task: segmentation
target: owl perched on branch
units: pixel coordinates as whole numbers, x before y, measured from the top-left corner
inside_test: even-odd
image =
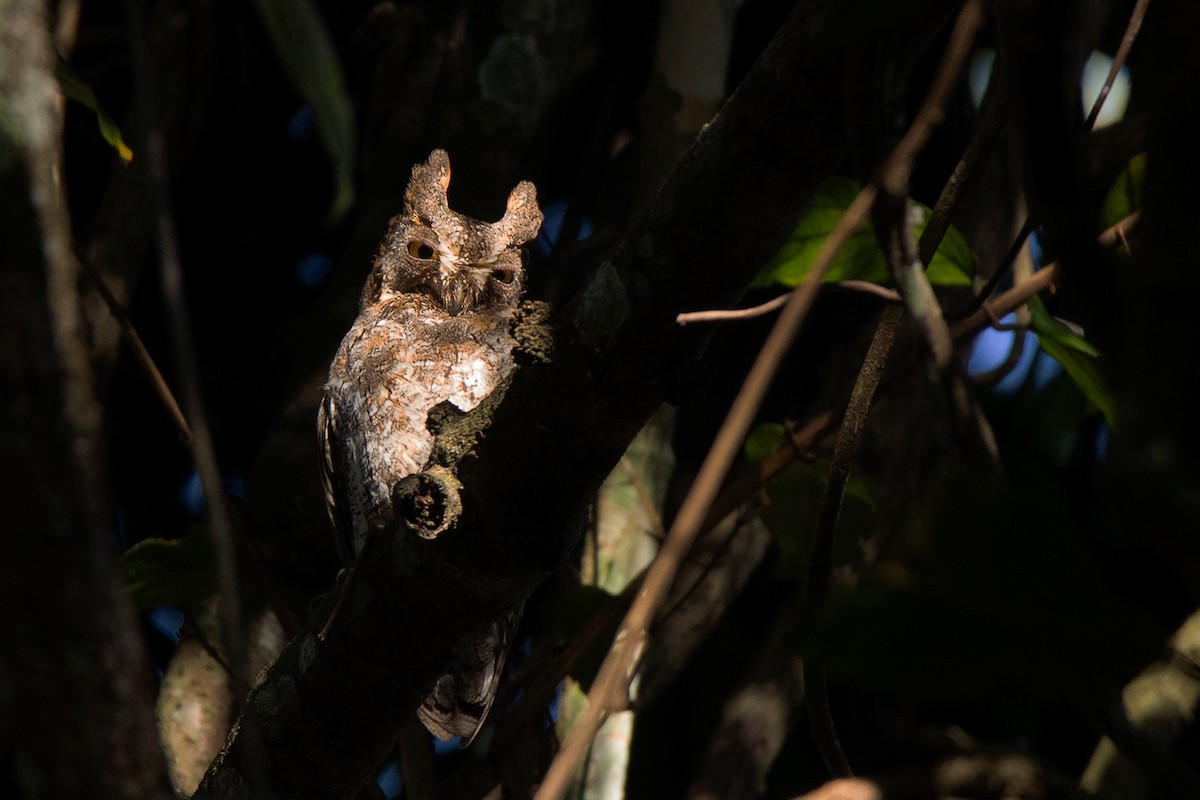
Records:
[[[361,551],[372,529],[386,529],[393,518],[393,490],[402,479],[430,469],[435,441],[426,424],[429,411],[446,401],[464,413],[476,408],[512,371],[514,342],[508,326],[523,287],[522,246],[535,237],[543,218],[532,182],[520,182],[510,195],[504,215],[496,224],[477,221],[450,210],[446,194],[451,174],[447,152],[436,149],[424,164],[415,165],[406,193],[404,211],[391,220],[362,294],[359,314],[333,358],[318,421],[327,509],[337,533],[340,555],[348,564]],[[494,698],[507,647],[519,618],[519,609],[495,621],[479,640],[465,642],[418,712],[427,729],[444,740],[460,735],[468,742],[479,729]]]

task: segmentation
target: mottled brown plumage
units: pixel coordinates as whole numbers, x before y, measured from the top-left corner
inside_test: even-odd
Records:
[[[425,164],[414,166],[402,213],[391,220],[361,298],[359,314],[333,359],[318,420],[328,512],[338,535],[340,553],[348,564],[361,550],[370,532],[390,523],[392,488],[400,479],[428,468],[435,440],[426,427],[427,413],[444,401],[467,413],[489,395],[511,373],[513,340],[508,326],[523,286],[521,247],[535,236],[542,220],[533,184],[521,181],[510,195],[502,220],[487,224],[450,211],[446,195],[450,174],[448,154],[436,149]],[[464,642],[419,712],[426,727],[441,738],[474,737],[492,702],[507,648],[520,611],[500,617],[479,640]]]

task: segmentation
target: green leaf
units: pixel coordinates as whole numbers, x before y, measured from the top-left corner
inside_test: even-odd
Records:
[[[744,447],[746,458],[750,461],[756,463],[763,461],[783,444],[786,434],[786,429],[782,424],[774,423],[763,423],[754,429],[747,437]]]
[[[333,167],[336,187],[335,198],[329,215],[331,223],[341,219],[354,202],[353,172],[355,157],[356,125],[343,70],[330,34],[312,0],[256,0],[255,6],[281,63],[296,89],[313,109],[319,136]]]
[[[209,529],[196,523],[181,540],[154,538],[143,540],[126,551],[122,561],[123,581],[132,601],[137,608],[142,610],[161,605],[173,605],[200,600],[217,592],[216,557]]]
[[[1100,355],[1096,348],[1066,325],[1050,315],[1041,299],[1035,295],[1027,302],[1031,312],[1030,329],[1038,335],[1041,348],[1062,365],[1067,374],[1094,406],[1101,411],[1110,427],[1116,429],[1115,403],[1098,359]]]
[[[926,274],[931,284],[945,286],[971,286],[975,271],[975,257],[965,238],[957,228],[950,226],[926,270]],[[925,206],[914,203],[918,221],[915,226],[915,234],[918,239],[924,231],[932,211]]]
[[[1142,195],[1144,180],[1146,155],[1142,153],[1133,157],[1118,175],[1106,197],[1101,211],[1100,228],[1104,230],[1114,225],[1138,210],[1142,207]]]
[[[123,162],[127,163],[132,160],[133,153],[124,141],[119,128],[99,102],[91,86],[80,78],[60,55],[56,61],[55,75],[60,89],[65,96],[82,104],[94,112],[102,137],[114,148]]]
[[[809,272],[821,247],[861,188],[858,181],[835,176],[819,186],[810,206],[787,241],[759,274],[752,285],[758,287],[777,285],[792,288],[799,284]],[[823,278],[824,283],[853,279],[886,285],[891,279],[886,262],[877,245],[872,225],[868,220],[850,237],[831,263]],[[932,284],[947,286],[970,286],[974,275],[975,259],[961,233],[951,227],[928,267],[927,274]],[[927,207],[914,203],[914,230],[919,237],[931,213]]]

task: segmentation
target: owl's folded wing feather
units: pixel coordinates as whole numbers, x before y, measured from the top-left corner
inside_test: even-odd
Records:
[[[343,563],[350,564],[354,557],[352,541],[354,536],[353,523],[349,509],[337,499],[349,497],[341,477],[345,468],[345,463],[340,444],[342,440],[336,405],[331,395],[326,391],[318,412],[318,439],[321,450],[321,476],[325,497],[327,513],[334,528],[337,549]]]
[[[482,636],[466,642],[458,648],[446,674],[441,677],[418,711],[418,715],[427,729],[443,741],[461,736],[461,747],[468,746],[480,730],[494,701],[509,646],[515,635],[524,604],[493,622]]]

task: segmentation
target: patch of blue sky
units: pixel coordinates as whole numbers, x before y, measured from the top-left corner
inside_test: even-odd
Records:
[[[159,606],[151,609],[147,615],[153,627],[173,642],[178,643],[180,639],[180,632],[184,619],[184,614],[180,609],[168,606]]]
[[[1043,351],[1039,351],[1031,369],[1034,388],[1040,390],[1064,372],[1062,365]]]
[[[287,133],[293,140],[303,141],[312,137],[315,133],[316,127],[315,113],[311,105],[303,105],[296,110],[287,122]]]
[[[202,518],[207,511],[201,480],[197,469],[193,471],[180,489],[180,502],[190,515],[197,519]],[[224,486],[227,493],[231,496],[240,498],[244,496],[244,478],[236,473],[224,479]]]
[[[1128,65],[1123,65],[1116,77],[1096,122],[1097,129],[1114,124],[1122,119],[1127,108],[1131,93],[1132,83]],[[1084,106],[1090,111],[1111,69],[1113,58],[1095,50],[1085,63],[1081,76],[1081,84]],[[980,107],[992,74],[996,56],[995,51],[988,48],[981,48],[973,56],[968,68],[968,80],[969,90],[976,107]]]
[[[567,213],[567,203],[563,201],[554,201],[543,208],[544,219],[538,236],[531,245],[534,250],[540,257],[546,258],[550,256],[558,242]],[[581,241],[587,239],[592,233],[592,224],[590,218],[584,217],[580,223],[577,240]]]
[[[376,781],[383,795],[390,800],[400,796],[403,783],[399,766],[394,760],[388,762],[379,772]]]
[[[1098,460],[1103,460],[1106,456],[1111,434],[1110,429],[1106,423],[1102,422],[1097,430],[1094,442],[1095,456]]]
[[[967,365],[968,375],[977,375],[989,372],[1000,367],[1006,361],[1013,346],[1016,332],[986,328],[976,338],[971,350]],[[1024,340],[1022,352],[1015,366],[992,390],[999,394],[1008,395],[1016,392],[1025,381],[1038,351],[1037,338],[1033,333],[1027,333]],[[1001,320],[1002,324],[1015,321],[1015,314],[1010,313]]]
[[[325,254],[313,252],[301,257],[294,266],[294,272],[297,279],[304,285],[310,288],[318,288],[326,279],[334,267],[334,261]]]
[[[1039,346],[1036,334],[1026,331],[1021,354],[1012,370],[991,389],[999,395],[1012,395],[1030,379],[1035,390],[1041,390],[1064,371],[1061,364],[1042,351]],[[968,375],[977,375],[989,372],[1001,366],[1007,359],[1017,334],[1013,331],[987,328],[978,335],[972,347],[967,366]],[[1016,315],[1011,313],[1002,319],[1002,323],[1013,323]]]

